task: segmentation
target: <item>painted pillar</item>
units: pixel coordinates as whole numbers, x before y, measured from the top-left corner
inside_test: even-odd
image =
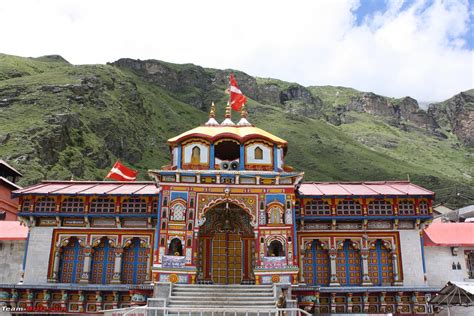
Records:
[[[362,280],[362,285],[364,286],[368,286],[372,285],[372,283],[369,276],[368,269],[368,260],[369,250],[366,248],[362,248],[360,254],[361,252],[362,266],[363,275]]]
[[[123,248],[115,248],[114,251],[114,271],[113,276],[111,282],[113,284],[119,284],[121,283],[122,257],[124,250]]]
[[[58,282],[59,274],[60,257],[61,253],[60,248],[59,248],[55,250],[53,266],[52,280],[50,281],[54,282]]]
[[[151,252],[153,251],[150,246],[147,252],[146,256],[147,264],[146,276],[145,283],[151,283],[152,279],[151,267],[152,261],[152,257]]]
[[[180,143],[177,148],[178,148],[177,153],[177,168],[178,170],[181,169],[182,165],[182,146]]]
[[[305,283],[303,268],[304,260],[304,256],[305,250],[304,243],[303,243],[299,246],[301,246],[300,250],[299,261],[299,266],[300,280],[299,278],[300,283]]]
[[[91,264],[92,249],[90,245],[84,247],[84,259],[83,270],[80,281],[78,282],[81,283],[85,284],[89,283],[90,274]]]
[[[215,148],[213,142],[210,146],[210,164],[209,168],[210,170],[214,170],[215,168]]]
[[[330,286],[340,286],[336,273],[336,263],[337,251],[335,248],[331,248],[329,251],[330,263],[330,274],[331,272],[330,279]]]
[[[394,286],[398,285],[402,285],[402,283],[400,279],[399,278],[398,259],[398,257],[396,251],[393,251],[391,255],[392,255],[392,259],[393,277],[393,284]]]
[[[245,149],[243,144],[240,144],[240,161],[239,159],[240,168],[238,169],[243,170],[245,169]]]
[[[278,172],[278,149],[277,145],[274,145],[273,150],[273,156],[274,160],[273,158],[274,170],[276,172]]]

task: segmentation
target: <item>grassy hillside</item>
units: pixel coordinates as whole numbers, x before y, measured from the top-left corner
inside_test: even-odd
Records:
[[[102,179],[117,158],[140,171],[139,179],[147,179],[146,170],[167,164],[170,153],[165,140],[205,122],[210,101],[214,100],[218,106],[218,118],[222,119],[226,97],[224,92],[226,71],[207,69],[192,65],[177,65],[159,62],[143,65],[137,62],[133,67],[120,67],[116,65],[72,65],[57,56],[36,59],[0,55],[0,157],[11,163],[25,174],[20,184],[27,185],[45,179]],[[302,89],[291,103],[278,102],[280,93],[287,93],[294,84],[272,79],[252,78],[239,73],[237,78],[243,91],[253,97],[249,101],[249,120],[258,126],[289,141],[287,162],[298,170],[304,170],[306,181],[375,180],[410,179],[416,183],[439,192],[438,201],[446,200],[453,205],[461,205],[470,203],[453,197],[455,190],[460,189],[473,196],[474,156],[472,150],[461,145],[455,135],[447,132],[447,139],[441,139],[410,123],[403,130],[391,124],[389,119],[359,112],[347,112],[344,124],[336,126],[323,119],[324,115],[302,115],[299,106],[308,111],[316,109],[318,113],[330,112],[334,107],[347,104],[354,97],[360,97],[363,93],[350,88],[336,87],[308,87],[311,97]]]

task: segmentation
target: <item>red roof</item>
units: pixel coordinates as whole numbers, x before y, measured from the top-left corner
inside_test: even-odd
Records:
[[[407,181],[380,181],[376,182],[324,182],[302,183],[298,190],[300,196],[342,196],[346,197],[351,196],[366,196],[383,195],[381,196],[392,195],[405,196],[420,195],[433,196],[434,192],[425,189]]]
[[[0,240],[23,240],[27,238],[28,230],[27,226],[22,226],[20,222],[18,221],[0,221]]]
[[[154,182],[148,181],[127,182],[115,181],[44,181],[40,183],[20,190],[13,191],[13,194],[18,195],[41,194],[70,195],[155,195],[159,193],[159,188],[157,188]]]
[[[424,231],[425,238],[424,241],[424,246],[474,246],[474,223],[431,223]]]

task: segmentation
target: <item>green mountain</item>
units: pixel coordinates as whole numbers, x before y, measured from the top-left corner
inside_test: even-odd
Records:
[[[117,158],[140,171],[139,178],[148,179],[146,170],[167,164],[170,153],[165,140],[205,122],[212,100],[218,107],[218,118],[222,119],[227,96],[224,91],[230,70],[209,69],[190,64],[179,65],[153,60],[144,61],[124,59],[105,65],[72,65],[59,56],[28,58],[0,54],[0,157],[17,167],[25,176],[19,184],[26,185],[45,179],[103,179]],[[249,121],[258,126],[289,141],[287,162],[298,170],[305,171],[305,181],[378,180],[407,179],[436,191],[438,200],[456,206],[473,203],[454,194],[459,191],[465,196],[474,196],[474,165],[473,118],[474,90],[467,91],[441,103],[431,105],[428,111],[421,111],[416,100],[409,97],[399,99],[389,98],[348,88],[327,86],[307,87],[274,79],[252,77],[234,70],[241,89],[248,96]]]

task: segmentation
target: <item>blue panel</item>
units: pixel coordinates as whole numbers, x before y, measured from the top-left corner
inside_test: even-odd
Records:
[[[426,277],[426,267],[425,262],[424,245],[424,238],[422,234],[420,237],[421,254],[422,256],[422,262],[423,272]]]
[[[174,199],[180,198],[186,201],[187,201],[187,199],[188,193],[186,192],[171,192],[171,201],[176,200]]]
[[[154,249],[156,250],[158,249],[159,241],[159,231],[161,227],[161,209],[162,197],[162,193],[161,190],[158,197],[157,210],[157,222],[155,230],[155,238]]]
[[[210,168],[208,169],[214,170],[215,162],[215,149],[214,144],[211,144],[210,147]]]
[[[108,241],[108,238],[105,243],[104,241],[104,256],[103,260],[102,277],[102,284],[106,284],[107,278],[108,260],[110,248]]]
[[[25,268],[27,255],[28,251],[28,247],[30,234],[29,228],[28,230],[27,238],[26,240],[24,256],[23,255],[22,269],[24,272]]]
[[[284,205],[285,205],[285,194],[267,194],[266,197],[266,204],[268,204],[275,201],[275,200],[279,202]]]
[[[240,165],[240,170],[244,170],[245,168],[245,153],[244,146],[242,143],[240,146],[240,161],[239,159]]]
[[[138,283],[137,281],[138,271],[139,257],[140,243],[139,241],[135,239],[133,247],[134,247],[134,255],[133,274],[133,284],[137,284]]]
[[[75,242],[74,251],[74,261],[72,274],[71,279],[71,283],[75,283],[76,281],[76,277],[78,261],[79,253],[79,242]]]
[[[178,154],[177,161],[177,169],[181,169],[182,163],[182,146],[180,143],[178,146],[177,156]]]

